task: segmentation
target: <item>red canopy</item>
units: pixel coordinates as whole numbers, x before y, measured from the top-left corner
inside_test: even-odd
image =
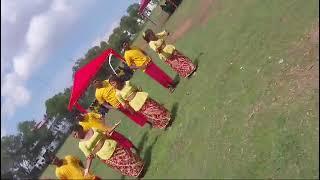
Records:
[[[78,100],[86,90],[87,88],[90,84],[90,82],[98,72],[102,66],[109,56],[109,55],[113,55],[122,60],[123,61],[125,61],[124,58],[112,49],[111,48],[106,50],[101,54],[101,55],[91,60],[89,63],[82,67],[77,71],[76,72],[74,76],[74,81],[68,107],[68,109],[70,112],[75,105],[77,109],[82,112],[86,112],[84,111],[86,110],[77,103]]]
[[[151,0],[141,0],[140,3],[139,13],[140,12],[142,14],[146,7],[149,3]]]

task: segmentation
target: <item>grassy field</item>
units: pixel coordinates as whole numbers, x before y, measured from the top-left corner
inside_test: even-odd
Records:
[[[319,40],[317,34],[319,30],[319,0],[271,0],[267,1],[255,0],[236,1],[232,0],[201,1],[185,0],[163,27],[169,30],[175,37],[170,37],[177,47],[200,65],[196,76],[188,80],[182,78],[176,90],[172,95],[143,73],[137,72],[132,81],[141,86],[154,98],[170,109],[175,117],[171,127],[164,131],[145,127],[141,129],[118,112],[110,113],[111,122],[123,119],[119,131],[131,139],[135,144],[143,149],[140,155],[146,162],[147,172],[144,178],[176,178],[182,179],[197,178],[303,178],[314,179],[319,177],[319,110],[319,72]],[[125,178],[95,159],[93,166],[94,173],[103,178]],[[83,154],[78,150],[76,141],[70,136],[58,153],[59,157],[69,154],[76,155],[84,159]],[[148,50],[156,62],[160,66],[174,78],[175,74],[152,52]],[[43,173],[42,178],[54,178],[54,168],[50,167]],[[138,37],[135,44],[142,44]]]

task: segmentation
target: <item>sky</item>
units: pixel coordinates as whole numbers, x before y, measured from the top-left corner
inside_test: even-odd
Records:
[[[1,0],[1,136],[17,133],[17,123],[28,120],[33,120],[40,121],[45,113],[45,101],[66,88],[72,86],[72,67],[76,59],[84,56],[88,49],[103,40],[107,41],[109,36],[114,28],[118,26],[121,17],[126,14],[127,7],[131,4],[140,2],[137,0],[32,0]]]

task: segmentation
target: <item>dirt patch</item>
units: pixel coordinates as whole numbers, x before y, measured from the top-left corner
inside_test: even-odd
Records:
[[[272,98],[272,103],[269,105],[264,104],[263,102],[265,98],[264,96],[260,98],[261,100],[254,104],[250,110],[248,114],[248,119],[245,125],[246,127],[250,127],[254,123],[253,119],[255,115],[265,110],[265,108],[271,105],[287,104],[292,101],[299,97],[304,96],[307,92],[314,91],[319,91],[319,55],[318,51],[319,43],[319,23],[315,23],[309,32],[305,34],[301,41],[288,51],[292,54],[293,58],[301,57],[302,53],[307,62],[302,65],[298,65],[289,67],[278,75],[274,79],[270,81],[269,85],[265,91],[272,89],[277,92],[282,92],[283,96],[276,96]]]
[[[168,38],[168,42],[173,43],[174,43],[181,38],[194,27],[196,26],[203,25],[207,24],[208,21],[211,16],[212,8],[215,1],[216,0],[202,0],[197,4],[199,4],[197,8],[185,21],[182,21],[176,26],[179,27],[171,31],[171,35]],[[139,38],[135,44],[141,48],[145,50],[149,47],[148,46],[145,42],[145,41]]]
[[[312,30],[308,35],[308,38],[312,44],[319,45],[319,22],[318,22],[314,24]]]
[[[319,88],[319,64],[317,61],[316,63],[308,66],[304,67],[297,66],[290,69],[289,72],[286,73],[284,77],[285,80],[293,80],[293,81],[296,85],[294,89],[290,89],[292,93],[296,94],[298,95],[302,93],[304,89],[311,88]]]
[[[211,10],[210,12],[210,10],[213,5],[213,2],[214,4],[215,0],[202,0],[200,6],[200,12],[202,12],[199,19],[200,20],[200,24],[207,24],[210,17]]]
[[[216,0],[201,0],[197,9],[187,20],[183,22],[178,26],[180,28],[175,29],[174,32],[168,39],[170,42],[175,42],[182,37],[195,26],[207,23],[210,17],[211,10],[211,6],[212,8],[215,1]]]
[[[171,42],[174,42],[182,37],[186,32],[190,30],[193,24],[193,20],[190,18],[189,18],[180,25],[178,29],[174,31],[174,33],[167,39]]]

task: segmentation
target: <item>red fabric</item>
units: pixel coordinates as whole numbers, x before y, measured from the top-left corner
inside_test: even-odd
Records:
[[[74,81],[68,107],[68,110],[71,111],[74,105],[75,106],[81,111],[80,109],[84,109],[78,104],[77,106],[76,104],[78,100],[86,90],[87,88],[90,84],[90,82],[94,77],[100,69],[109,56],[111,54],[115,56],[119,59],[125,62],[124,58],[112,49],[110,48],[101,53],[101,55],[93,59],[87,64],[81,68],[75,73],[74,77]],[[81,108],[79,109],[80,106]]]
[[[196,69],[196,65],[193,64],[191,60],[187,57],[185,56],[181,53],[177,51],[175,51],[173,55],[172,55],[168,58],[165,61],[165,63],[169,65],[174,71],[178,73],[180,77],[182,77],[186,78],[190,76]]]
[[[139,12],[142,14],[146,7],[148,5],[151,0],[141,0],[140,3]]]
[[[151,78],[155,80],[163,86],[163,87],[168,88],[172,85],[173,85],[173,81],[170,76],[169,76],[163,71],[155,64],[152,62],[150,62],[147,68],[146,67],[145,73],[149,75]]]
[[[171,117],[171,113],[163,106],[154,100],[150,98],[149,97],[143,106],[139,111],[141,113],[151,121],[153,128],[156,128],[163,129],[169,124]]]
[[[80,104],[79,105],[77,101],[75,104],[75,106],[80,112],[85,114],[88,113],[86,109],[84,109]]]
[[[96,176],[94,176],[93,180],[102,180],[100,177]]]
[[[142,127],[147,122],[147,118],[140,113],[136,112],[133,114],[132,115],[130,111],[126,109],[120,104],[119,108],[117,109],[123,113],[132,120],[136,123]]]
[[[120,144],[125,148],[130,150],[130,148],[134,147],[133,143],[128,139],[120,133],[119,133],[115,131],[114,130],[111,136],[111,138],[118,142]]]

